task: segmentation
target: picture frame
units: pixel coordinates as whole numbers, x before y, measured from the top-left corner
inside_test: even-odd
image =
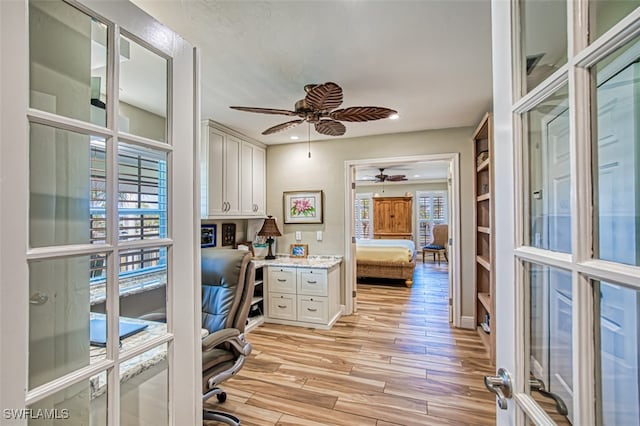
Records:
[[[235,246],[236,224],[232,223],[222,223],[222,241],[221,246]]]
[[[290,247],[290,257],[301,258],[306,258],[308,255],[308,245],[306,244],[291,244]]]
[[[312,190],[310,191],[289,191],[283,193],[283,201],[284,223],[287,224],[319,224],[323,223],[323,190]]]
[[[201,224],[201,248],[212,247],[216,247],[216,242],[217,228],[216,224]]]

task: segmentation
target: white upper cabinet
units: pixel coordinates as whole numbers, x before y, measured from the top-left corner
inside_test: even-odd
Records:
[[[243,141],[241,149],[241,212],[243,216],[265,216],[265,149]]]
[[[209,121],[204,121],[202,133],[201,159],[202,205],[201,214],[202,218],[229,217],[241,218],[264,216],[265,212],[265,149],[243,139],[241,135],[219,128]]]

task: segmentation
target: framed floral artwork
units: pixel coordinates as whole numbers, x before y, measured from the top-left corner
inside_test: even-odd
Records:
[[[323,190],[316,191],[296,191],[284,192],[283,196],[284,208],[284,224],[303,223],[323,223]]]

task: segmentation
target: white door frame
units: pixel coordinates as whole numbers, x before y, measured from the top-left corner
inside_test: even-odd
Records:
[[[354,234],[354,214],[355,190],[355,167],[360,166],[371,166],[401,164],[434,161],[449,161],[452,179],[448,208],[453,219],[449,228],[451,243],[449,249],[449,274],[452,292],[449,296],[453,299],[453,325],[460,328],[462,321],[461,301],[460,260],[461,253],[460,244],[460,172],[459,168],[460,162],[460,153],[444,153],[440,154],[379,158],[345,161],[345,222],[344,226],[345,244],[345,314],[352,314],[356,309],[356,278],[355,245],[352,238]]]
[[[173,261],[168,271],[167,299],[172,301],[167,304],[169,327],[166,339],[169,344],[169,425],[202,424],[200,327],[199,246],[196,242],[199,215],[198,204],[198,135],[199,97],[193,92],[199,89],[197,69],[198,63],[197,51],[187,42],[127,1],[69,0],[69,4],[91,11],[114,24],[116,33],[121,26],[172,59],[173,66],[168,75],[173,78],[173,96],[169,95],[169,111],[173,113],[173,120],[168,130],[172,146],[159,143],[158,148],[170,152],[173,175],[170,207],[170,250]],[[12,59],[0,63],[0,175],[0,310],[0,338],[5,342],[0,353],[0,408],[5,409],[24,409],[27,402],[48,395],[56,389],[45,384],[37,395],[27,393],[29,318],[29,280],[27,256],[39,256],[40,250],[28,248],[29,188],[29,125],[27,113],[45,120],[47,113],[29,110],[29,86],[28,1],[0,1],[0,39],[3,55]],[[89,375],[86,368],[83,373],[64,377],[65,383],[73,383]],[[98,126],[82,123],[82,127],[93,127],[98,134],[111,137],[115,131],[104,131]],[[60,247],[60,255],[72,255],[84,252],[80,249]],[[119,400],[110,388],[110,410],[118,410]],[[118,425],[119,418],[109,415],[108,425]],[[62,128],[73,120],[55,118]],[[111,373],[113,388],[119,390],[119,380]],[[115,328],[109,328],[109,339],[117,340]],[[27,416],[10,423],[26,425]],[[110,305],[117,306],[118,301],[112,299]],[[2,424],[7,420],[2,412]],[[119,89],[111,88],[111,94]],[[114,362],[106,360],[102,365]]]

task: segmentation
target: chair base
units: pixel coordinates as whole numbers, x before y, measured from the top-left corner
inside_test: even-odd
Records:
[[[213,410],[204,408],[203,411],[203,420],[209,420],[221,422],[228,425],[235,426],[240,426],[241,423],[239,418],[228,413]]]

